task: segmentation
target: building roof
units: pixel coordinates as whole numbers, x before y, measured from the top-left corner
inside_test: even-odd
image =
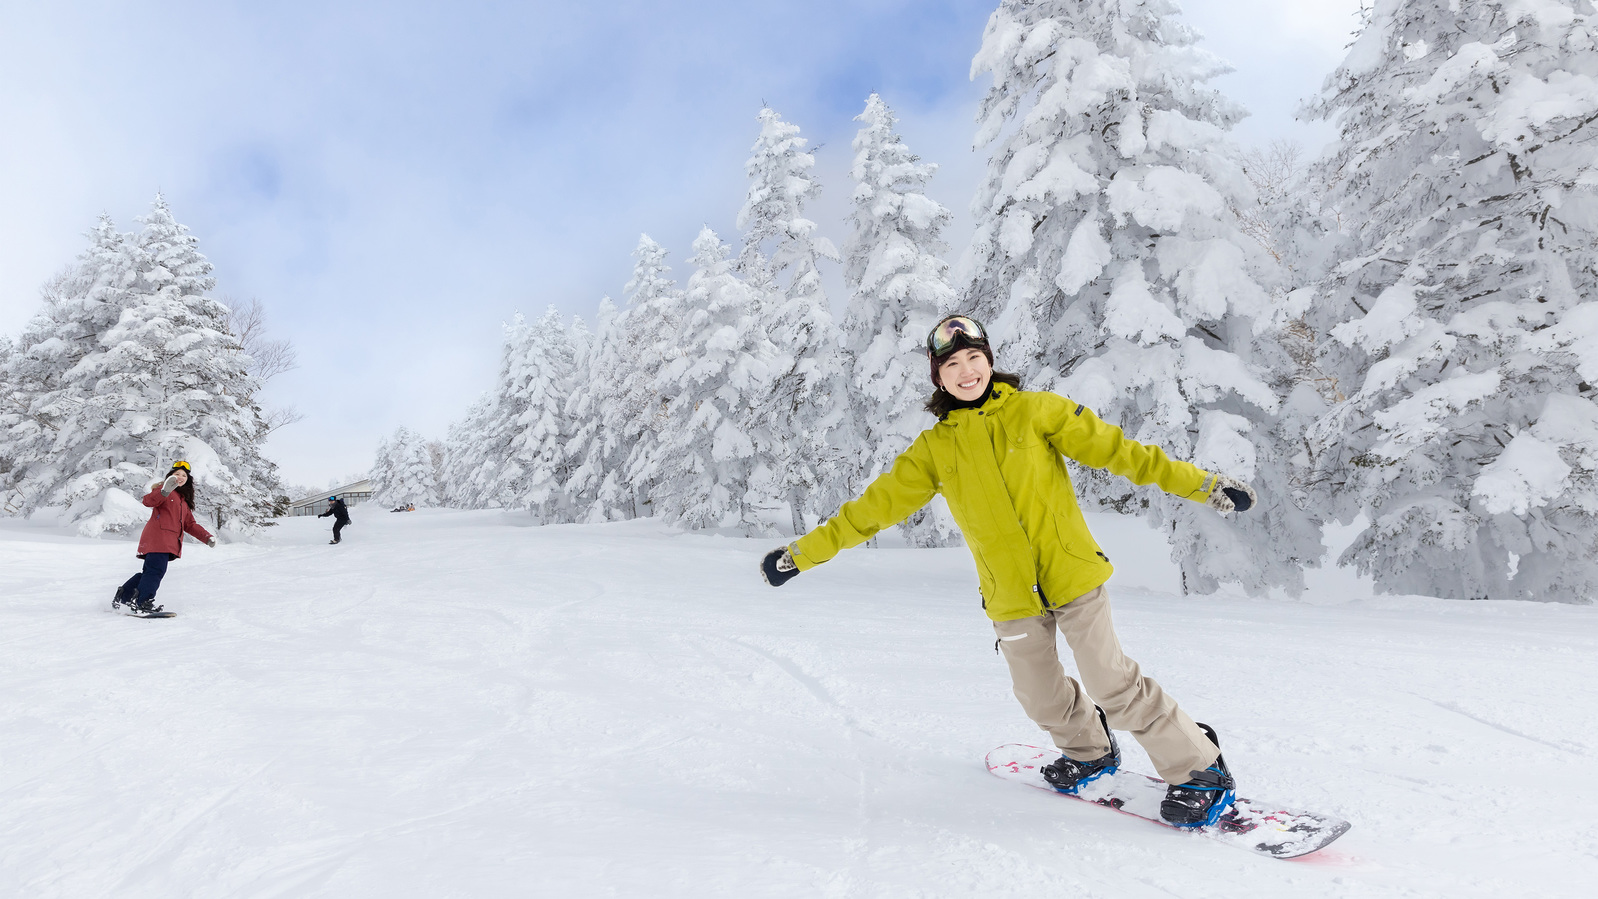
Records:
[[[311,505],[318,502],[326,501],[329,496],[341,495],[347,493],[371,493],[373,489],[371,479],[365,479],[353,483],[324,490],[291,501],[291,507],[299,507]]]

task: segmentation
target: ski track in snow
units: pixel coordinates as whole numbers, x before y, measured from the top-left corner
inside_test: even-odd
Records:
[[[1439,708],[1456,713],[1486,726],[1525,740],[1537,743],[1562,752],[1580,753],[1585,747],[1578,747],[1574,749],[1549,740],[1527,734],[1513,728],[1491,721],[1460,708],[1457,704],[1421,697]]]
[[[1377,596],[1343,571],[1311,575],[1316,587],[1304,600],[1180,596],[1160,538],[1133,521],[1095,517],[1094,530],[1120,567],[1111,587],[1118,630],[1130,653],[1199,719],[1216,725],[1244,795],[1350,818],[1355,828],[1326,851],[1290,863],[1264,858],[991,777],[981,760],[998,743],[1046,741],[1022,716],[976,599],[975,573],[965,550],[857,549],[775,591],[760,582],[755,562],[774,542],[675,532],[652,522],[537,528],[505,513],[379,513],[362,508],[336,548],[324,520],[289,519],[248,544],[185,548],[159,598],[180,617],[150,622],[109,613],[111,590],[137,568],[131,540],[83,540],[47,527],[0,520],[0,563],[8,574],[0,641],[0,896],[609,896],[980,897],[1585,896],[1598,878],[1598,790],[1589,774],[1598,750],[1598,608]],[[1127,767],[1150,771],[1146,755],[1122,734]]]

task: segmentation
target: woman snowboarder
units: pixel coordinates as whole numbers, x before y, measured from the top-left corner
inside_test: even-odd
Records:
[[[154,483],[142,502],[154,511],[141,533],[137,554],[144,562],[142,571],[134,575],[117,589],[113,601],[113,610],[126,610],[133,614],[148,616],[162,611],[162,607],[153,604],[153,599],[165,574],[169,561],[181,556],[184,532],[212,547],[216,545],[216,538],[198,524],[193,515],[194,487],[190,477],[190,465],[185,461],[176,461],[164,481]]]
[[[926,407],[939,418],[886,471],[821,527],[763,557],[762,574],[775,587],[908,517],[941,492],[975,557],[983,603],[1011,673],[1016,696],[1028,716],[1051,736],[1062,756],[1042,771],[1054,789],[1070,794],[1119,768],[1120,752],[1110,727],[1131,731],[1169,786],[1160,813],[1168,823],[1189,828],[1213,824],[1234,800],[1234,784],[1211,727],[1196,723],[1124,653],[1114,632],[1105,586],[1113,568],[1088,531],[1062,456],[1227,512],[1249,509],[1257,497],[1247,484],[1168,457],[1161,449],[1136,442],[1080,404],[1049,392],[1021,391],[1018,376],[993,370],[993,350],[981,324],[967,315],[942,318],[926,340],[935,392]],[[1066,676],[1056,649],[1057,630],[1072,650],[1082,683]]]

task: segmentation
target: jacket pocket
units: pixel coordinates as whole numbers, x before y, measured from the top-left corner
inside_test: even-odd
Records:
[[[1055,519],[1059,546],[1074,561],[1097,565],[1109,563],[1107,557],[1084,527],[1064,516],[1056,514]]]

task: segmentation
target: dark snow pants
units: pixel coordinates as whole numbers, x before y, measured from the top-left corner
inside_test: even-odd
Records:
[[[345,526],[349,524],[349,520],[336,520],[333,527],[333,541],[336,543],[341,541],[341,531]]]
[[[158,552],[145,553],[143,570],[129,579],[123,586],[123,593],[131,597],[136,587],[138,596],[148,599],[153,598],[158,590],[166,572],[169,561],[173,558],[173,554]]]

